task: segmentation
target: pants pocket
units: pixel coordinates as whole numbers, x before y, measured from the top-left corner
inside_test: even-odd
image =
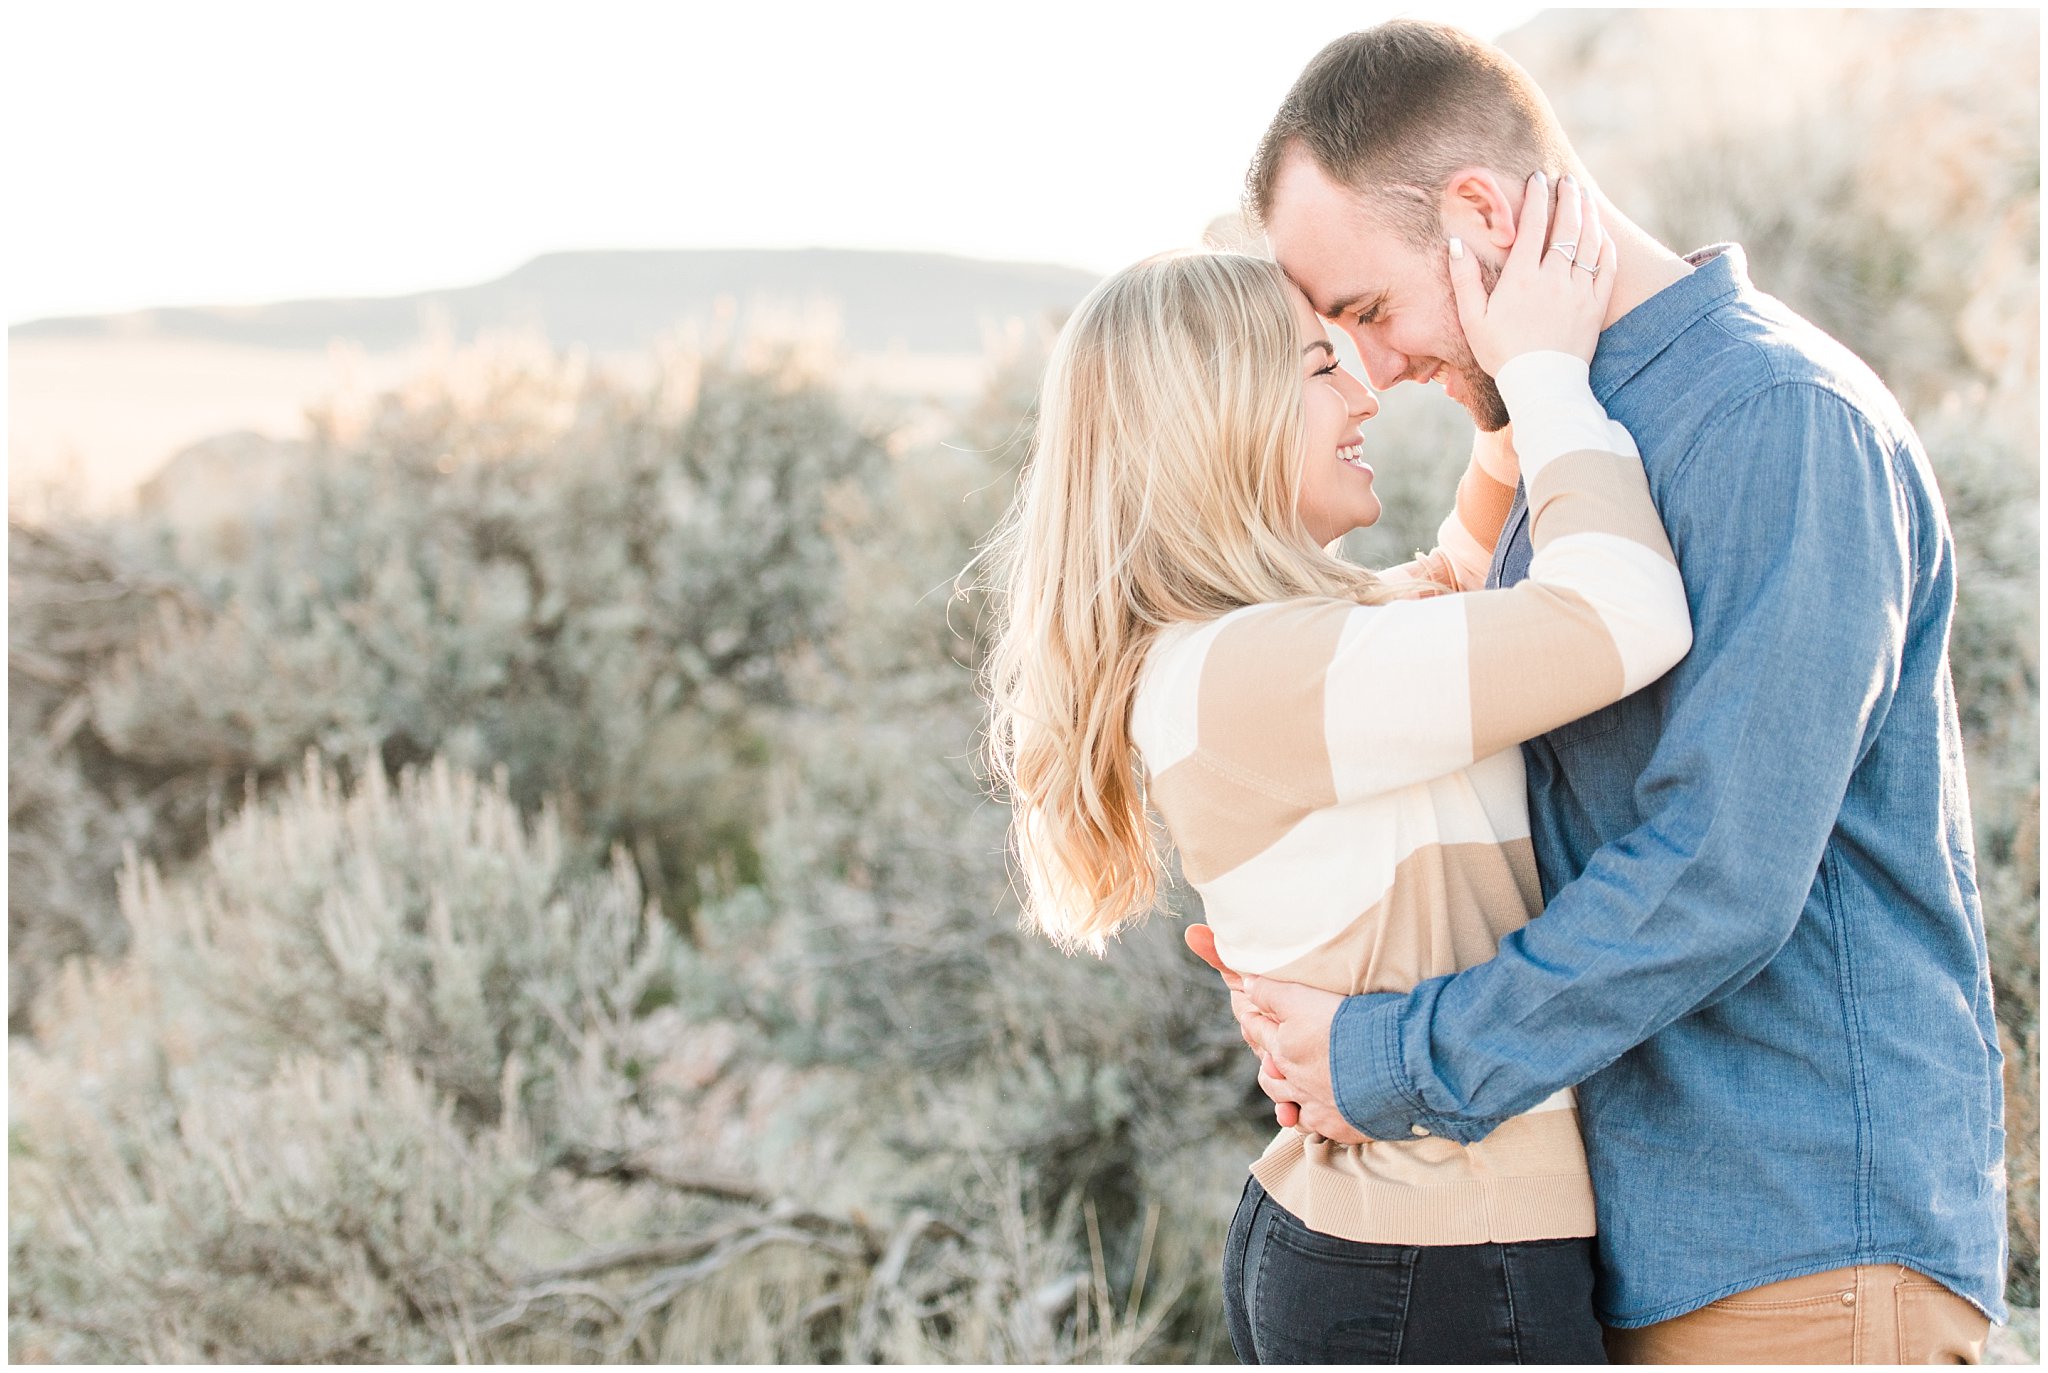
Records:
[[[1251,1233],[1246,1257],[1248,1302],[1257,1358],[1260,1363],[1344,1363],[1387,1364],[1399,1361],[1416,1253],[1406,1246],[1355,1243],[1309,1230],[1269,1199]]]
[[[1894,1290],[1901,1365],[1981,1364],[1984,1343],[1988,1335],[1989,1320],[1969,1302],[1938,1283],[1916,1277],[1900,1283]]]
[[[1733,1364],[1849,1364],[1855,1361],[1857,1311],[1853,1273],[1825,1273],[1768,1285],[1724,1299],[1685,1315],[1640,1329],[1609,1331],[1607,1341],[1609,1356],[1616,1363]]]
[[[1518,1361],[1525,1363],[1597,1365],[1607,1363],[1599,1322],[1594,1314],[1594,1244],[1590,1238],[1511,1243],[1502,1247],[1504,1275],[1509,1296]]]

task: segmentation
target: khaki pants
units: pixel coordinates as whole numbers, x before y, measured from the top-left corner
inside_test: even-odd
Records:
[[[1608,1329],[1605,1343],[1612,1363],[1730,1364],[1979,1364],[1990,1322],[1976,1307],[1933,1280],[1895,1263],[1844,1268],[1776,1282],[1741,1292],[1679,1317],[1638,1329]]]

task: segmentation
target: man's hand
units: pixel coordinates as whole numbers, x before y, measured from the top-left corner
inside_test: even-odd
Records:
[[[1366,1138],[1353,1130],[1335,1109],[1327,1071],[1329,1028],[1340,997],[1301,985],[1272,979],[1246,979],[1224,963],[1216,949],[1213,933],[1206,925],[1196,924],[1185,929],[1184,939],[1191,950],[1219,973],[1230,993],[1232,1010],[1245,1041],[1260,1057],[1259,1085],[1276,1104],[1276,1120],[1282,1127],[1300,1129],[1340,1143],[1361,1143]],[[1311,1086],[1320,1079],[1320,1095],[1304,1101],[1287,1070],[1299,1060],[1285,1056],[1286,1049],[1301,1054],[1309,1036],[1319,1037],[1320,1048],[1306,1047],[1319,1066],[1317,1076],[1305,1078]],[[1315,1011],[1296,998],[1296,993],[1320,999],[1320,1031],[1314,1027]],[[1254,982],[1262,988],[1263,1003],[1248,992]],[[1282,1024],[1283,1017],[1291,1021],[1291,1028]]]

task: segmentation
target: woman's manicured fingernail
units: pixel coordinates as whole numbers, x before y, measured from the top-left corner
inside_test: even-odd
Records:
[[[1454,236],[1449,239],[1449,251],[1452,259],[1463,259],[1464,251],[1461,239]]]

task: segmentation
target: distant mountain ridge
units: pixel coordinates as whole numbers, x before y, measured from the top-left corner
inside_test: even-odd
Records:
[[[730,308],[741,324],[761,311],[788,317],[821,307],[837,316],[845,345],[856,352],[979,354],[989,326],[1010,319],[1059,315],[1071,309],[1099,278],[1083,270],[1046,264],[983,261],[931,253],[825,249],[794,250],[633,250],[564,252],[541,255],[501,278],[475,285],[392,297],[300,300],[248,307],[170,307],[122,314],[39,319],[10,327],[11,341],[101,338],[187,340],[300,351],[318,350],[341,338],[374,352],[403,348],[440,321],[460,340],[493,329],[533,327],[557,347],[578,344],[603,352],[642,349],[680,324],[705,321]]]

